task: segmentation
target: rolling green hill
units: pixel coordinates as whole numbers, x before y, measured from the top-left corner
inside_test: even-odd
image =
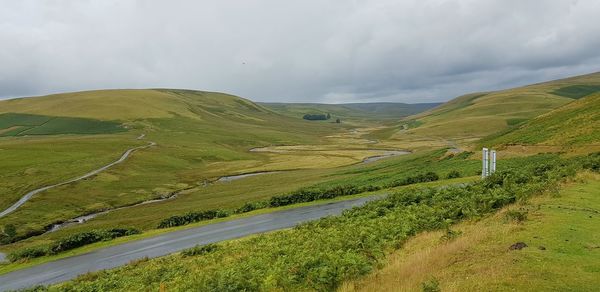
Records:
[[[582,98],[600,90],[600,73],[591,74],[531,85],[512,89],[490,92],[475,93],[462,96],[430,110],[408,118],[419,122],[419,126],[408,130],[407,133],[457,139],[480,138],[506,129],[553,110],[578,98]]]
[[[247,151],[254,147],[274,145],[320,144],[324,136],[342,130],[342,125],[312,123],[281,115],[245,99],[227,94],[186,90],[157,89],[153,90],[107,90],[70,93],[0,101],[0,157],[2,161],[0,176],[0,209],[4,210],[29,191],[77,177],[116,160],[129,148],[155,142],[156,146],[135,152],[126,162],[86,180],[40,193],[14,212],[0,219],[0,225],[11,223],[20,226],[19,233],[36,232],[51,223],[72,218],[91,212],[139,202],[167,195],[179,189],[195,186],[219,176],[262,167],[273,159],[271,154]],[[291,169],[316,167],[331,160],[321,159],[319,163],[304,162],[302,166],[277,164],[273,168]]]
[[[305,114],[325,114],[330,113],[333,119],[338,118],[345,120],[379,120],[386,119],[395,120],[422,112],[439,105],[439,103],[422,103],[412,104],[379,102],[381,103],[359,103],[337,104],[301,103],[259,103],[262,105],[274,111],[290,117],[301,118]]]
[[[493,135],[480,141],[489,145],[510,144],[518,144],[533,145],[537,144],[566,146],[579,145],[600,145],[600,93],[595,93],[571,102],[559,108],[537,117],[505,133],[501,133]]]

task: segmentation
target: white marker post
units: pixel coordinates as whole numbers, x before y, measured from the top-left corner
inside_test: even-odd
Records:
[[[496,152],[495,150],[491,150],[491,163],[490,172],[491,174],[495,173],[496,169]]]
[[[489,149],[484,147],[482,150],[482,164],[483,162],[482,169],[482,178],[484,178],[488,176],[489,174],[489,167],[488,169],[489,163]]]

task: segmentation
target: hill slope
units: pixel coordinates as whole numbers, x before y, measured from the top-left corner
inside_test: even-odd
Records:
[[[72,179],[116,160],[128,149],[156,142],[155,146],[136,152],[124,162],[98,175],[75,184],[59,187],[38,194],[14,212],[0,219],[0,226],[9,223],[19,227],[19,235],[39,231],[50,223],[68,219],[94,211],[130,204],[168,195],[177,190],[197,185],[212,178],[249,168],[257,168],[269,162],[271,158],[268,154],[249,152],[250,148],[271,145],[318,144],[323,137],[340,128],[332,124],[313,123],[280,115],[252,102],[235,96],[219,93],[184,90],[158,89],[154,90],[109,90],[72,93],[0,101],[0,155],[2,159],[2,170],[0,174],[0,209],[4,210],[29,191]]]
[[[581,145],[600,144],[600,93],[595,93],[569,103],[559,108],[539,116],[512,130],[507,133],[495,135],[485,138],[482,142],[492,145],[505,144],[526,144],[530,145],[534,144],[555,145],[565,146],[572,145]]]
[[[419,121],[419,127],[407,131],[410,133],[458,139],[465,138],[479,138],[503,130],[550,111],[570,102],[577,98],[584,97],[600,90],[600,73],[591,74],[526,86],[513,89],[492,92],[474,93],[459,97],[429,111],[408,118]]]
[[[382,103],[359,103],[337,104],[301,103],[259,103],[262,105],[274,111],[284,115],[297,118],[301,118],[305,114],[325,114],[330,113],[334,119],[339,117],[343,120],[367,120],[398,119],[419,113],[439,105],[439,103],[420,103],[416,104],[392,103],[380,102]]]

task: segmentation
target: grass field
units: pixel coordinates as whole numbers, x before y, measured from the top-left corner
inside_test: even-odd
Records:
[[[339,291],[416,291],[421,289],[424,283],[435,281],[443,291],[594,291],[600,284],[600,255],[598,255],[600,227],[597,223],[600,206],[600,176],[596,174],[583,174],[578,181],[569,183],[557,196],[548,195],[536,198],[527,203],[510,206],[495,215],[480,221],[468,222],[452,227],[462,234],[448,243],[439,240],[445,234],[441,231],[423,233],[410,240],[403,249],[389,257],[381,269],[361,280],[346,283]],[[521,222],[510,220],[511,211],[523,212],[527,217]],[[528,246],[520,250],[509,250],[510,246],[517,242],[523,242]]]
[[[126,129],[116,122],[81,118],[61,117],[43,116],[39,115],[8,113],[0,114],[0,137],[5,136],[51,135],[66,134],[108,134],[126,131]]]

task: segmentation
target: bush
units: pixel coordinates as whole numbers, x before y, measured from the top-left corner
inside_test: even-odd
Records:
[[[77,233],[61,239],[54,243],[50,247],[50,251],[53,255],[64,251],[69,250],[96,242],[105,241],[124,236],[139,234],[140,232],[139,230],[130,228],[113,228],[115,229],[101,230],[94,230],[86,232]]]
[[[239,214],[240,213],[246,213],[251,211],[268,207],[268,202],[264,201],[258,201],[254,202],[247,202],[241,207],[235,210],[235,213]]]
[[[508,221],[522,222],[526,220],[527,218],[527,211],[514,210],[510,210],[506,212],[505,217]]]
[[[185,225],[192,223],[218,218],[228,217],[230,214],[228,211],[217,209],[211,210],[192,212],[187,213],[183,215],[175,215],[162,220],[159,224],[157,228],[166,228]]]
[[[395,181],[390,184],[386,185],[387,188],[402,186],[419,183],[436,181],[439,180],[439,176],[436,173],[432,172],[428,172],[424,174],[418,174],[414,176],[405,177],[405,178]]]
[[[181,252],[182,256],[187,257],[200,255],[204,255],[213,252],[218,249],[218,245],[214,244],[208,244],[203,246],[199,245],[188,249],[186,249]]]
[[[461,176],[460,172],[456,170],[453,170],[449,172],[446,177],[447,179],[460,178]]]
[[[49,251],[47,246],[37,246],[35,247],[31,247],[18,250],[10,253],[7,257],[11,262],[15,262],[19,260],[26,259],[30,259],[40,257],[49,254]]]
[[[9,260],[13,262],[22,259],[29,259],[48,255],[52,255],[96,242],[110,240],[116,238],[140,233],[139,230],[131,228],[113,228],[115,229],[99,230],[94,230],[73,234],[54,242],[47,246],[40,246],[27,248],[13,252],[14,253],[9,254]]]
[[[439,286],[439,282],[437,279],[433,278],[422,283],[422,291],[425,292],[441,292],[441,288]]]
[[[328,116],[324,114],[305,114],[303,117],[303,119],[308,120],[327,120],[328,118]]]

